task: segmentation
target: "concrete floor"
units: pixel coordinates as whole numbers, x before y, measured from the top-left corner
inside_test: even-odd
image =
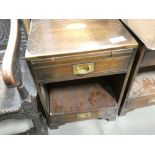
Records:
[[[131,135],[129,134],[140,135],[151,134],[155,134],[155,106],[150,106],[148,107],[137,109],[131,112],[127,113],[127,115],[119,117],[114,121],[109,122],[109,121],[98,119],[100,120],[95,119],[93,120],[81,121],[72,123],[68,123],[59,127],[59,129],[54,130],[50,130],[49,128],[49,134],[54,135],[111,135],[115,134],[117,135],[124,134]]]
[[[16,119],[10,119],[6,120],[0,121],[0,135],[8,135],[17,134],[25,132],[31,128],[33,128],[33,124],[31,120],[25,119],[18,120]]]

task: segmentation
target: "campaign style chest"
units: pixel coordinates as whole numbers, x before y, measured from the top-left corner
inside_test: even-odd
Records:
[[[125,114],[129,111],[139,108],[144,107],[155,104],[155,36],[155,20],[144,20],[140,19],[142,20],[123,20],[123,21],[127,27],[138,41],[140,46],[139,46],[135,60],[135,62],[132,69],[132,74],[128,83],[129,84],[126,97],[124,100],[124,103],[120,112],[121,115]]]
[[[119,20],[73,20],[32,20],[29,36],[26,54],[26,59],[37,88],[38,93],[48,120],[48,124],[52,129],[67,122],[96,118],[112,119],[116,117],[118,108],[120,104],[126,85],[138,44],[135,40],[125,28]]]

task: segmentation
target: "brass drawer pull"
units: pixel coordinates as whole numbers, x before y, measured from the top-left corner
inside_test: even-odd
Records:
[[[77,119],[79,120],[91,118],[92,116],[91,112],[87,112],[85,113],[81,113],[77,114]]]
[[[88,63],[84,64],[81,64],[73,65],[73,74],[76,75],[82,75],[94,72],[94,63]]]

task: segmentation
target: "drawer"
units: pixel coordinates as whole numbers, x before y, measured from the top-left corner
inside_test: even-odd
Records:
[[[53,124],[57,124],[58,126],[66,123],[78,121],[93,119],[101,118],[105,119],[109,119],[113,116],[117,117],[116,115],[116,111],[117,107],[114,108],[104,109],[90,111],[79,113],[62,114],[56,115],[52,115],[50,116]]]
[[[128,111],[129,111],[139,108],[150,106],[155,104],[155,94],[151,95],[150,95],[136,98],[127,100],[127,103],[125,108],[127,112]]]
[[[32,69],[33,72],[35,77],[36,82],[43,83],[53,82],[69,80],[70,79],[77,79],[90,77],[115,73],[120,72],[125,72],[127,71],[131,56],[133,51],[128,49],[126,49],[121,50],[108,52],[110,51],[102,51],[98,52],[81,54],[66,56],[60,56],[48,58],[44,58],[31,61]]]
[[[143,60],[141,64],[141,66],[148,66],[155,65],[155,51],[151,50],[147,50],[145,53]]]
[[[99,78],[87,79],[82,79],[74,81],[68,81],[56,83],[48,84],[49,88],[49,92],[50,110],[50,115],[53,121],[54,120],[59,124],[69,122],[78,121],[96,118],[103,118],[105,119],[115,115],[116,109],[117,109],[117,105],[115,93],[108,78],[102,77],[101,78],[97,77]]]

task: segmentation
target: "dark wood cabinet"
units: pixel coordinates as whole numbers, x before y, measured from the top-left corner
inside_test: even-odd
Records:
[[[26,59],[37,88],[50,128],[55,128],[62,124],[75,121],[96,118],[113,119],[117,116],[117,112],[121,102],[128,78],[133,62],[136,53],[136,49],[138,45],[136,41],[125,28],[119,20],[32,20],[30,33],[29,34],[28,44],[26,54]]]
[[[125,114],[129,111],[139,108],[155,104],[155,49],[155,42],[154,38],[155,28],[155,20],[126,20],[122,21],[124,22],[129,30],[137,40],[139,43],[139,47],[135,60],[131,73],[128,84],[123,102],[122,107],[120,111],[120,114]]]

